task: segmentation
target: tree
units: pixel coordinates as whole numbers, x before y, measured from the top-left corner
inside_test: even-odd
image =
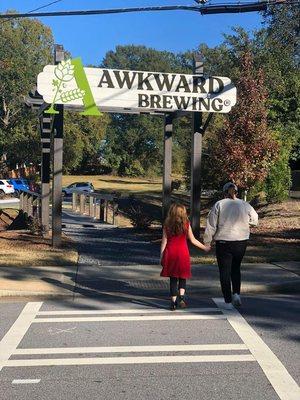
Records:
[[[3,177],[7,177],[8,172],[8,168],[6,162],[6,154],[0,157],[0,176]]]
[[[291,185],[291,170],[289,166],[289,160],[291,148],[287,143],[283,143],[280,139],[278,141],[279,145],[279,149],[278,156],[275,162],[271,164],[266,180],[265,184],[266,200],[270,203],[277,203],[287,199],[289,190]]]
[[[103,113],[100,117],[92,117],[82,116],[73,112],[65,112],[64,121],[64,158],[63,167],[65,173],[96,173],[101,171],[101,164],[99,160],[101,143],[104,138],[110,118],[107,114]]]
[[[35,83],[37,74],[42,70],[43,66],[49,63],[52,57],[53,41],[51,30],[40,22],[36,20],[23,19],[5,21],[0,24],[0,154],[4,152],[8,152],[8,163],[12,165],[18,159],[25,156],[24,152],[27,148],[26,159],[32,161],[36,156],[37,146],[32,146],[33,142],[33,130],[36,130],[37,123],[35,115],[30,115],[24,106],[24,98]],[[15,147],[15,150],[12,149],[12,143]],[[11,155],[15,155],[12,160]]]
[[[134,115],[118,115],[112,115],[112,120],[107,131],[106,138],[105,158],[108,162],[114,172],[122,176],[131,176],[158,175],[161,173],[162,161],[163,122],[162,117],[154,116],[147,116],[143,115],[138,117]]]
[[[264,15],[264,22],[265,28],[256,33],[255,41],[256,64],[262,66],[264,72],[269,95],[268,105],[269,107],[269,118],[271,126],[281,133],[281,140],[291,146],[290,159],[300,161],[300,149],[299,145],[300,139],[300,75],[299,69],[300,63],[299,53],[300,49],[300,10],[299,5],[286,3],[276,7],[269,7],[267,12]]]
[[[264,84],[262,71],[256,72],[253,65],[253,58],[250,52],[245,52],[242,57],[240,63],[240,68],[243,73],[237,83],[238,100],[237,104],[233,109],[224,122],[224,126],[216,132],[216,137],[210,140],[208,150],[209,155],[207,163],[207,174],[214,183],[220,184],[228,180],[232,180],[240,187],[246,191],[257,182],[263,182],[268,174],[270,164],[276,156],[278,147],[276,142],[272,136],[267,124],[267,111],[266,107],[267,95]]]
[[[37,75],[45,65],[52,61],[53,37],[50,29],[37,20],[18,19],[6,21],[0,25],[0,58],[1,62],[0,69],[0,80],[1,84],[0,89],[0,117],[1,129],[7,129],[13,126],[21,112],[24,98],[35,83]]]
[[[122,175],[129,175],[133,176],[144,175],[158,175],[162,173],[163,141],[163,121],[161,117],[157,116],[118,115],[116,113],[112,118],[107,130],[106,139],[105,158],[115,173]],[[177,72],[186,73],[190,72],[191,63],[188,56],[181,54],[174,54],[170,52],[156,50],[142,46],[117,46],[116,50],[108,52],[103,61],[102,66],[110,68],[166,72]],[[182,144],[185,144],[187,133],[182,129],[177,129],[174,135],[174,172],[182,173],[183,169],[185,153]]]

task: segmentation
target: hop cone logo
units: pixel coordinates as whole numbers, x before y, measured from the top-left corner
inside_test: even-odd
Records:
[[[71,61],[69,58],[67,61],[63,61],[59,64],[57,66],[54,71],[55,76],[61,81],[63,82],[67,82],[72,80],[74,76],[74,67],[71,63]]]

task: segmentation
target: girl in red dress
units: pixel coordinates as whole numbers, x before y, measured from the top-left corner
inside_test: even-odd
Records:
[[[187,305],[184,297],[186,286],[186,279],[191,277],[190,255],[187,243],[188,238],[192,244],[205,251],[209,251],[210,249],[195,238],[188,220],[187,212],[185,206],[180,204],[171,204],[163,229],[163,236],[161,246],[161,263],[162,267],[161,276],[170,278],[171,310],[176,310],[177,306],[184,309]],[[179,291],[179,297],[177,303],[177,297]]]

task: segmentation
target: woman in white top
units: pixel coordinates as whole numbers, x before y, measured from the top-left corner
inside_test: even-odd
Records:
[[[240,266],[245,253],[250,233],[250,226],[256,226],[258,223],[258,216],[256,212],[250,204],[237,198],[238,188],[234,183],[229,182],[224,185],[223,190],[225,198],[219,201],[214,205],[209,214],[207,220],[207,224],[204,236],[204,244],[210,246],[212,240],[216,240],[216,254],[219,268],[221,287],[225,302],[231,308],[231,303],[236,306],[241,306],[240,294],[241,278]]]

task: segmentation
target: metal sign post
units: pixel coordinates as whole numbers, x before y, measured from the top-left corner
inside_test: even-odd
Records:
[[[50,117],[43,113],[40,117],[40,129],[42,149],[41,172],[41,196],[42,194],[41,203],[41,218],[42,230],[44,235],[49,235],[49,210],[50,188],[50,167],[51,135],[51,125],[52,121]]]
[[[200,202],[201,196],[201,172],[202,144],[203,118],[201,112],[197,112],[192,114],[192,127],[191,150],[191,193],[190,202],[191,224],[194,234],[198,239],[200,235],[200,210],[201,206]],[[194,57],[194,74],[200,77],[203,77],[204,73],[203,63],[200,57],[197,53]],[[198,78],[194,77],[195,82]]]
[[[57,105],[56,109],[59,113],[55,115],[53,128],[52,157],[53,166],[52,169],[53,178],[52,183],[52,247],[60,247],[62,240],[61,236],[62,232],[62,177],[63,155],[63,105]],[[56,45],[55,47],[54,60],[55,64],[58,64],[64,60],[64,51],[62,45]]]
[[[170,203],[171,197],[171,182],[172,160],[172,141],[173,125],[174,113],[170,114],[165,114],[164,119],[164,148],[163,171],[163,213],[162,218],[163,216],[163,222],[166,217]]]
[[[201,173],[202,151],[202,143],[203,137],[212,119],[214,114],[213,112],[209,112],[205,122],[203,122],[203,112],[198,113],[193,113],[192,120],[192,124],[193,128],[192,132],[191,151],[191,189],[190,206],[191,210],[190,215],[192,228],[195,235],[198,239],[200,236],[200,222],[201,200],[201,188],[202,178]],[[200,76],[200,81],[204,74],[203,62],[201,60],[200,55],[194,55],[194,61],[195,85],[197,85],[196,79]],[[230,100],[225,100],[226,104],[230,103]]]

